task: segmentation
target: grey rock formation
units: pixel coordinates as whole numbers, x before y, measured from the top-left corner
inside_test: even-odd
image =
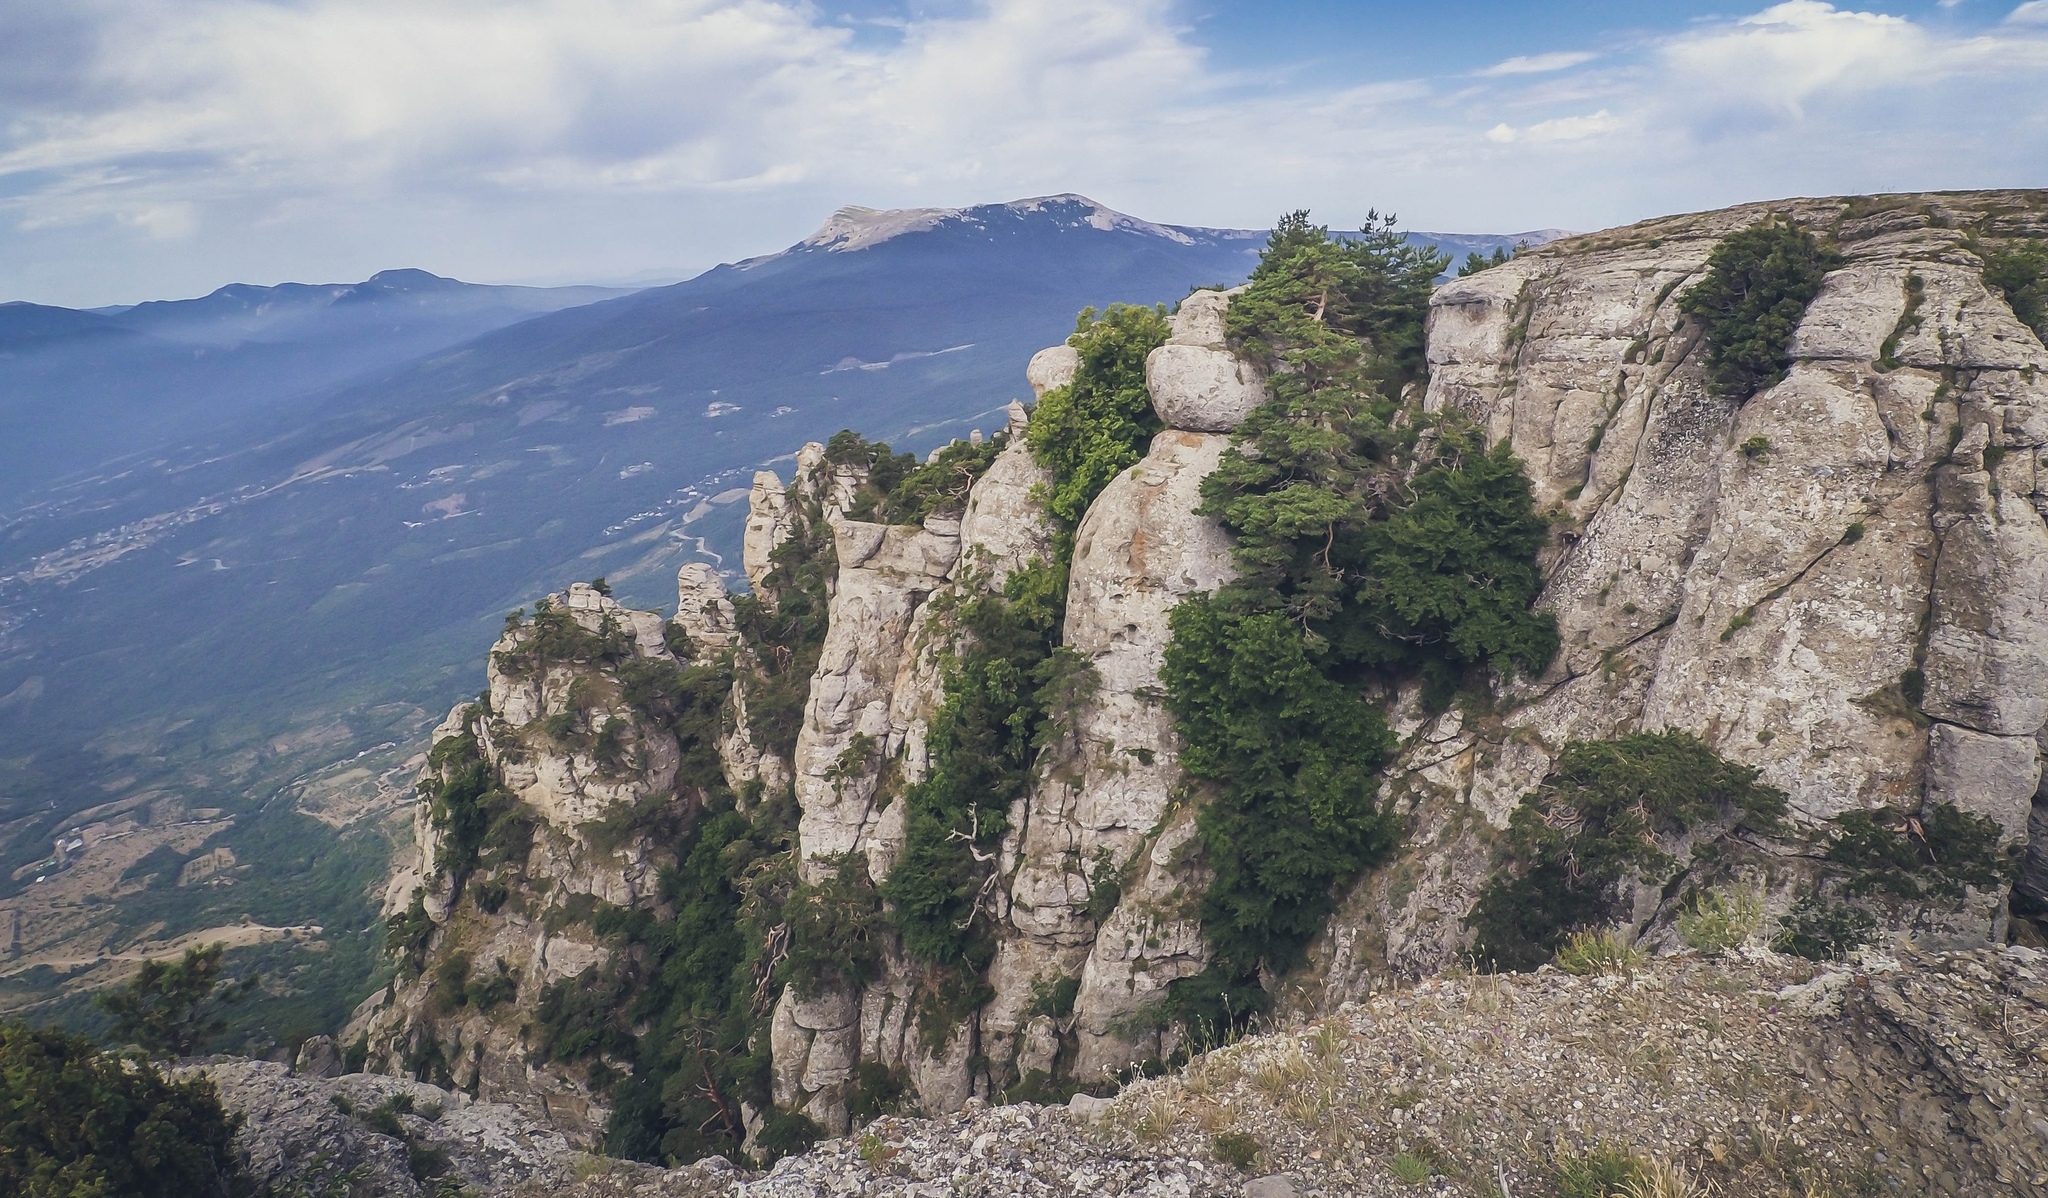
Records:
[[[786,489],[778,473],[763,470],[754,475],[749,496],[749,512],[744,528],[742,544],[743,568],[754,590],[760,593],[771,565],[770,556],[788,535],[788,499]]]
[[[804,812],[799,836],[805,865],[859,851],[875,817],[873,765],[889,737],[889,706],[913,617],[919,603],[944,582],[960,554],[959,524],[935,521],[927,527],[900,527],[841,520],[833,529],[839,567],[830,623],[794,760],[797,799]]]
[[[1146,379],[1156,411],[1168,428],[1198,432],[1229,432],[1265,399],[1264,383],[1255,367],[1234,355],[1225,344],[1224,315],[1232,292],[1198,291],[1184,299],[1172,320],[1172,335],[1167,343],[1152,351],[1146,361]]]
[[[1789,793],[1795,816],[1809,824],[1852,810],[1945,802],[1993,815],[2012,837],[2022,836],[2036,779],[2034,736],[2048,716],[2042,569],[2048,557],[2035,464],[2048,444],[2043,348],[1981,284],[1958,231],[1965,214],[1899,205],[1861,216],[1834,200],[1773,206],[1835,233],[1847,262],[1829,276],[1795,335],[1795,361],[1785,381],[1739,403],[1708,392],[1697,331],[1675,307],[1720,237],[1766,216],[1761,206],[1676,218],[1556,243],[1437,289],[1429,318],[1429,409],[1462,411],[1523,459],[1540,505],[1558,514],[1542,603],[1557,614],[1565,646],[1546,677],[1503,689],[1503,716],[1485,726],[1396,712],[1396,729],[1410,740],[1389,781],[1417,823],[1405,861],[1367,881],[1332,926],[1310,971],[1326,1002],[1355,994],[1376,969],[1421,976],[1449,966],[1464,945],[1461,920],[1491,865],[1466,823],[1474,815],[1499,828],[1567,741],[1664,728],[1688,730]],[[1924,649],[1924,716],[1902,697]],[[1905,322],[1909,275],[1924,281],[1917,326]],[[1651,894],[1638,919],[1669,918]],[[1981,941],[1994,927],[1982,909],[1971,933]]]
[[[1072,381],[1078,367],[1078,351],[1069,345],[1061,344],[1040,351],[1031,358],[1026,371],[1027,381],[1033,390],[1035,398],[1043,398],[1046,392],[1066,385]]]
[[[1429,714],[1413,684],[1388,698],[1399,746],[1382,790],[1405,820],[1404,849],[1356,885],[1283,994],[1290,1010],[1329,1012],[1392,981],[1439,974],[1470,946],[1465,919],[1495,862],[1498,832],[1569,741],[1683,729],[1788,793],[1795,828],[1815,831],[1846,811],[1954,806],[1991,817],[2014,852],[2030,852],[2020,890],[2048,902],[2048,799],[2040,765],[2048,715],[2048,351],[1987,288],[1960,229],[2008,211],[1991,202],[1943,196],[1908,206],[1805,201],[1773,207],[1833,233],[1845,256],[1799,323],[1785,379],[1751,397],[1719,396],[1707,385],[1700,331],[1678,308],[1720,238],[1767,215],[1763,206],[1676,218],[1555,243],[1438,288],[1429,313],[1427,411],[1462,414],[1520,458],[1554,533],[1539,562],[1564,645],[1542,678],[1495,680],[1490,702]],[[1265,395],[1262,380],[1224,345],[1228,292],[1196,292],[1146,371],[1166,431],[1094,501],[1076,533],[1062,643],[1088,663],[1092,687],[1055,721],[1026,798],[1015,804],[982,908],[998,927],[988,1002],[945,1028],[918,1029],[928,970],[890,945],[878,976],[856,991],[779,995],[768,1023],[775,1101],[841,1136],[854,1130],[849,1098],[863,1065],[884,1065],[929,1113],[961,1109],[1033,1074],[1092,1079],[1177,1048],[1154,1016],[1169,984],[1204,968],[1198,904],[1207,879],[1195,833],[1201,790],[1187,786],[1159,678],[1174,604],[1232,578],[1229,538],[1195,507],[1236,426]],[[748,720],[749,688],[763,679],[712,571],[684,569],[676,618],[703,654],[731,646],[740,665],[719,754],[735,792],[792,790],[800,809],[796,867],[812,883],[858,860],[879,885],[904,851],[906,788],[925,778],[948,662],[967,645],[954,614],[1052,550],[1052,529],[1037,499],[1049,478],[1024,445],[1024,409],[1013,404],[1005,445],[953,518],[896,528],[844,518],[861,476],[806,445],[789,482],[764,472],[750,496],[744,566],[758,590],[792,530],[829,528],[837,565],[826,587],[829,621],[790,762],[769,751]],[[602,778],[587,757],[538,745],[528,730],[563,711],[568,674],[511,677],[495,667],[481,742],[544,822],[531,867],[563,894],[649,907],[660,856],[637,843],[595,854],[581,827],[673,788],[674,748],[635,724],[636,771]],[[557,1070],[528,1066],[507,1021],[456,1019],[442,1028],[462,1075],[588,1143],[603,1103]],[[478,962],[500,957],[521,974],[523,996],[607,960],[607,946],[517,914],[464,941]],[[562,602],[582,627],[619,626],[643,658],[665,655],[663,620],[574,587]],[[1956,913],[1914,916],[1922,943],[1979,944],[2002,931],[2001,895],[1973,893]],[[360,1016],[384,1062],[404,1058],[422,989],[401,984],[392,1002]],[[1641,887],[1629,923],[1653,945],[1673,945],[1677,895]],[[1071,380],[1076,354],[1064,345],[1037,354],[1027,375],[1037,395]],[[1766,899],[1781,911],[1798,888],[1799,859],[1786,857]],[[422,818],[417,879],[433,879],[433,831]],[[428,913],[445,919],[445,895],[427,885]]]
[[[674,622],[683,628],[700,656],[714,655],[717,650],[733,643],[738,636],[734,612],[724,580],[710,564],[690,561],[678,570],[678,607]]]
[[[338,1076],[344,1071],[344,1062],[341,1050],[332,1036],[321,1035],[310,1037],[302,1043],[295,1057],[292,1072],[300,1076],[314,1078],[330,1078]]]
[[[1111,1027],[1176,977],[1201,969],[1200,935],[1175,897],[1197,879],[1172,866],[1139,865],[1140,886],[1118,906],[1101,934],[1089,912],[1091,893],[1167,843],[1176,848],[1188,834],[1159,827],[1179,775],[1176,738],[1158,686],[1171,609],[1187,594],[1214,590],[1232,576],[1227,537],[1211,518],[1195,515],[1201,480],[1215,468],[1229,440],[1219,434],[1170,430],[1156,436],[1145,459],[1118,476],[1092,504],[1077,533],[1063,640],[1095,670],[1097,689],[1072,717],[1066,743],[1049,747],[1025,810],[1004,852],[1012,872],[1010,926],[990,975],[996,994],[984,1019],[992,1039],[1017,1032],[1035,988],[1068,976],[1082,979],[1075,1009],[1081,1036],[1080,1068],[1091,1074],[1150,1054],[1159,1046],[1144,1035],[1112,1035]]]
[[[218,1057],[195,1069],[213,1080],[225,1107],[244,1121],[235,1141],[257,1180],[286,1190],[294,1181],[312,1193],[358,1170],[358,1192],[404,1198],[437,1193],[434,1181],[415,1177],[413,1158],[435,1161],[441,1176],[484,1193],[499,1194],[525,1182],[565,1183],[575,1175],[572,1146],[559,1132],[510,1107],[472,1101],[467,1095],[396,1077],[359,1073],[329,1078],[293,1074],[275,1063]],[[366,1120],[380,1107],[392,1112],[400,1136],[378,1130]]]
[[[605,822],[655,802],[694,802],[694,795],[676,785],[681,749],[673,734],[630,706],[614,679],[590,688],[594,667],[565,661],[513,668],[508,663],[536,633],[531,623],[503,635],[489,658],[487,704],[458,706],[433,734],[436,746],[469,734],[532,821],[533,835],[513,878],[547,878],[545,891],[498,909],[488,919],[450,920],[454,881],[440,865],[441,837],[426,802],[414,809],[416,855],[387,894],[387,915],[402,912],[416,891],[439,930],[434,952],[466,954],[476,975],[505,969],[517,984],[513,1000],[495,1012],[436,1010],[431,969],[397,979],[388,998],[359,1012],[342,1038],[367,1037],[371,1068],[396,1072],[419,1060],[442,1061],[450,1081],[544,1121],[580,1147],[595,1146],[609,1109],[581,1072],[529,1068],[523,1030],[547,987],[605,965],[613,950],[584,920],[557,918],[562,911],[599,903],[641,909],[657,902],[662,847],[644,827],[609,836]],[[664,639],[668,621],[656,613],[628,609],[582,583],[550,601],[586,634],[622,636],[633,658],[673,663]],[[731,609],[719,582],[686,568],[678,583],[683,620],[702,650],[731,625]],[[549,730],[549,721],[572,711],[591,729],[618,722],[620,760],[598,761],[594,741],[561,742]]]

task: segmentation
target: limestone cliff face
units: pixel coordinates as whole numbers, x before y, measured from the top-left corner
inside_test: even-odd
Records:
[[[1063,640],[1094,667],[1098,686],[1075,717],[1069,737],[1041,758],[1038,782],[1006,850],[1014,936],[1003,943],[991,974],[996,996],[986,1016],[991,1033],[1015,1033],[1034,988],[1068,976],[1081,978],[1074,1014],[1080,1070],[1090,1075],[1125,1064],[1130,1051],[1153,1055],[1157,1037],[1111,1035],[1111,1026],[1160,996],[1167,982],[1200,969],[1204,958],[1188,889],[1199,879],[1172,866],[1192,827],[1184,818],[1162,826],[1179,777],[1176,740],[1158,683],[1172,607],[1187,594],[1215,589],[1232,576],[1227,538],[1211,519],[1192,514],[1200,502],[1199,485],[1229,445],[1226,435],[1170,429],[1156,436],[1145,459],[1114,479],[1091,506],[1077,533]],[[1100,926],[1090,911],[1096,890],[1128,875],[1136,881]]]
[[[1567,743],[1669,728],[1692,733],[1789,794],[1793,818],[1807,828],[1851,810],[1949,804],[1992,817],[2012,843],[2048,827],[2048,798],[2038,806],[2048,678],[2048,350],[1989,288],[1963,228],[2048,233],[2048,197],[2005,193],[1870,201],[1803,201],[1679,217],[1548,245],[1437,289],[1429,316],[1427,410],[1462,412],[1521,459],[1554,532],[1540,564],[1564,645],[1543,677],[1496,685],[1485,701],[1427,716],[1413,687],[1395,696],[1390,718],[1401,745],[1382,786],[1404,817],[1406,848],[1352,888],[1299,976],[1275,980],[1295,1008],[1331,1008],[1387,977],[1439,973],[1471,946],[1465,920],[1494,863],[1497,834]],[[1168,984],[1206,965],[1198,906],[1207,878],[1160,676],[1173,606],[1232,579],[1229,537],[1195,508],[1237,425],[1265,395],[1263,378],[1224,343],[1229,292],[1199,292],[1184,301],[1145,374],[1165,432],[1098,496],[1075,532],[1062,644],[1089,665],[1092,687],[1043,740],[1028,791],[1011,809],[986,907],[998,930],[979,1005],[932,1028],[918,1015],[930,975],[885,935],[878,965],[859,986],[761,989],[775,1105],[842,1134],[879,1069],[926,1111],[947,1111],[1033,1078],[1093,1080],[1175,1048],[1154,1017]],[[676,622],[699,657],[727,653],[735,671],[716,750],[734,794],[792,797],[799,813],[789,869],[813,887],[855,869],[880,886],[903,857],[906,788],[929,774],[928,730],[965,637],[954,614],[1054,548],[1023,407],[1013,406],[1007,440],[952,514],[894,526],[847,518],[867,476],[806,445],[791,478],[756,476],[745,534],[745,571],[757,594],[734,602],[708,567],[684,569]],[[425,887],[423,911],[443,926],[426,971],[459,947],[477,964],[502,956],[528,995],[605,960],[606,943],[545,913],[577,896],[651,910],[660,848],[630,833],[597,846],[587,829],[624,809],[690,809],[675,766],[684,747],[604,696],[616,665],[507,673],[494,657],[488,711],[457,711],[439,737],[465,730],[539,821],[514,902],[489,920],[449,914],[445,879]],[[1800,322],[1786,379],[1740,403],[1706,386],[1700,330],[1677,307],[1719,240],[1774,211],[1830,232],[1844,256]],[[588,1130],[603,1101],[572,1074],[525,1062],[514,1015],[439,1017],[436,1041],[456,1080]],[[823,563],[826,625],[801,708],[774,731],[760,714],[777,645],[749,640],[748,611],[775,609],[778,547],[804,545]],[[641,659],[670,655],[667,622],[573,587],[562,605],[586,631],[615,624]],[[2005,895],[1972,893],[1960,912],[1915,916],[1921,943],[1975,945],[2004,937]],[[391,1067],[419,1059],[428,997],[414,984],[364,1020]],[[542,734],[568,710],[577,676],[583,724],[618,717],[633,767],[624,773]],[[1776,910],[1788,904],[1804,867],[1791,851],[1751,845]],[[1642,888],[1631,919],[1651,944],[1673,944],[1674,895]],[[1076,351],[1063,345],[1035,355],[1025,376],[1037,395],[1073,380]],[[437,831],[423,813],[418,878],[436,879]],[[2020,887],[2048,901],[2048,851],[2031,860]]]
[[[418,857],[401,875],[416,887],[394,888],[390,914],[402,914],[414,893],[432,929],[422,929],[423,965],[365,1004],[349,1034],[365,1036],[372,1065],[468,1089],[485,1100],[515,1105],[561,1129],[575,1144],[595,1144],[607,1113],[603,1098],[574,1074],[531,1066],[524,1028],[545,988],[605,964],[614,950],[588,927],[587,913],[598,904],[645,910],[658,903],[657,871],[669,861],[645,812],[655,806],[687,809],[702,797],[677,779],[682,750],[675,736],[623,700],[622,667],[634,660],[675,664],[667,618],[629,609],[581,583],[548,604],[559,623],[547,650],[537,645],[545,617],[505,633],[491,652],[484,700],[458,707],[435,732],[436,754],[421,788],[434,792],[476,761],[508,792],[501,803],[513,826],[504,857],[463,864],[431,802],[421,802],[414,818]],[[708,653],[732,632],[732,608],[717,580],[687,566],[679,580],[680,628]],[[511,993],[486,1006],[452,999],[472,981],[487,983],[502,974]],[[458,904],[458,885],[467,887],[470,901]],[[602,643],[602,661],[584,654]]]
[[[2048,350],[1984,284],[1961,229],[1986,220],[2038,235],[2048,214],[2038,193],[1863,202],[1804,201],[1668,219],[1562,242],[1438,289],[1430,312],[1428,408],[1464,411],[1522,458],[1540,504],[1558,514],[1542,604],[1557,614],[1565,646],[1545,677],[1502,691],[1506,714],[1480,723],[1458,712],[1399,724],[1408,743],[1389,777],[1419,824],[1408,861],[1367,881],[1328,933],[1316,969],[1328,1002],[1354,995],[1377,968],[1418,976],[1445,968],[1465,945],[1460,923],[1488,869],[1477,821],[1497,829],[1567,741],[1662,729],[1687,730],[1788,793],[1794,816],[1810,824],[1855,809],[1949,803],[1994,817],[2010,836],[2023,839],[2041,771],[2035,742],[2048,708],[2048,610],[2043,609],[2048,497],[2035,476],[2048,439]],[[1785,380],[1738,405],[1706,388],[1698,330],[1676,308],[1722,236],[1781,211],[1833,234],[1844,257],[1800,322]],[[1932,921],[1927,937],[1968,943],[2003,937],[2003,895],[1977,895],[1967,916]],[[1636,919],[1651,927],[1673,915],[1669,898],[1642,894]],[[1901,696],[1918,669],[1926,690],[1917,710]]]
[[[847,1126],[844,1090],[863,1060],[902,1071],[925,1108],[950,1109],[1032,1072],[1097,1074],[1159,1054],[1160,1032],[1131,1028],[1172,979],[1200,970],[1204,959],[1196,911],[1201,874],[1184,863],[1193,820],[1167,817],[1179,774],[1173,734],[1158,683],[1170,609],[1187,594],[1214,589],[1231,576],[1228,540],[1211,519],[1194,515],[1201,483],[1228,446],[1227,434],[1170,427],[1094,501],[1076,534],[1063,641],[1093,668],[1095,687],[1059,741],[1042,753],[1032,793],[1013,812],[999,861],[1003,923],[986,1006],[948,1034],[933,1038],[909,1018],[918,971],[900,958],[865,993],[805,1002],[789,991],[779,1004],[774,1027],[778,1104],[802,1108],[830,1131]],[[1048,480],[1023,443],[1024,410],[1014,407],[1008,444],[971,490],[962,520],[890,529],[843,520],[834,527],[839,565],[828,636],[796,755],[802,858],[814,879],[848,853],[861,853],[875,882],[884,881],[903,847],[903,807],[880,791],[886,770],[913,784],[926,773],[924,726],[944,698],[943,660],[961,647],[947,617],[968,596],[999,591],[1007,575],[1050,552],[1051,529],[1033,491]],[[1223,293],[1200,292],[1174,318],[1175,341],[1147,361],[1158,409],[1207,430],[1228,430],[1256,403],[1171,360],[1183,348],[1221,359],[1223,376],[1252,378],[1222,346]],[[1072,380],[1075,351],[1062,345],[1035,355],[1026,376],[1038,395]],[[1066,978],[1080,983],[1071,1015],[1026,1014],[1036,997]],[[1112,884],[1123,897],[1107,909],[1091,897]]]

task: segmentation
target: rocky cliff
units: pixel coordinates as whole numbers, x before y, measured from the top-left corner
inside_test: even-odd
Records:
[[[1417,819],[1408,862],[1364,884],[1326,938],[1318,969],[1330,998],[1349,997],[1380,968],[1417,976],[1451,965],[1465,943],[1459,921],[1488,872],[1484,838],[1545,775],[1562,744],[1644,729],[1686,730],[1787,793],[1794,820],[1810,827],[1854,810],[1918,811],[1944,803],[1992,817],[2009,846],[2025,843],[2041,770],[2037,743],[2048,697],[2048,625],[2039,575],[2048,557],[2035,474],[2048,398],[2043,343],[1982,280],[1975,234],[2041,235],[2048,199],[2038,192],[1764,204],[1654,222],[1565,242],[1442,287],[1430,301],[1428,407],[1464,412],[1513,448],[1554,522],[1541,605],[1557,615],[1564,647],[1543,676],[1502,690],[1498,715],[1401,719],[1406,748],[1389,776]],[[1843,258],[1799,320],[1784,381],[1738,403],[1708,387],[1700,329],[1678,306],[1721,239],[1775,212],[1827,231]],[[1948,944],[2006,938],[2004,893],[1974,891],[1958,911],[1916,910],[1917,935]],[[1634,923],[1669,929],[1681,892],[1639,893]],[[1774,846],[1759,865],[1789,903],[1801,850]]]
[[[637,1155],[760,1152],[903,1105],[944,1113],[976,1099],[1060,1096],[1176,1054],[1191,1029],[1166,1014],[1173,985],[1211,964],[1201,905],[1212,871],[1197,829],[1210,790],[1187,776],[1162,674],[1175,605],[1231,584],[1234,537],[1203,509],[1202,486],[1270,390],[1266,369],[1227,334],[1233,293],[1195,292],[1143,362],[1154,433],[1069,526],[1047,508],[1054,485],[1021,404],[988,445],[955,445],[920,467],[854,439],[804,447],[792,478],[756,476],[746,531],[743,597],[702,566],[684,569],[676,618],[625,610],[580,584],[507,632],[491,656],[489,693],[442,725],[422,791],[419,862],[393,887],[394,936],[409,966],[356,1020],[373,1062],[528,1109],[588,1146],[621,1103],[674,1138],[628,1144]],[[1439,287],[1428,302],[1426,362],[1396,424],[1463,418],[1515,454],[1547,526],[1537,610],[1554,615],[1561,648],[1535,673],[1490,672],[1447,705],[1411,676],[1371,685],[1396,740],[1379,788],[1399,845],[1352,879],[1302,967],[1259,980],[1284,1011],[1329,1012],[1388,983],[1438,974],[1473,950],[1472,910],[1502,869],[1509,824],[1573,745],[1682,732],[1783,800],[1783,819],[1763,831],[1724,817],[1660,836],[1658,866],[1620,880],[1617,938],[1656,950],[1681,949],[1681,919],[1739,890],[1770,918],[1855,918],[1877,935],[1954,948],[2039,937],[2026,915],[2048,904],[2048,866],[2027,857],[2048,707],[2048,477],[2048,348],[1985,274],[1986,249],[2048,234],[2048,195],[1990,193],[1781,203],[1673,218],[1555,243]],[[1714,383],[1704,322],[1685,307],[1730,235],[1785,217],[1830,247],[1818,293],[1795,307],[1783,377],[1740,396]],[[1891,877],[1834,847],[1854,841],[1913,878],[1943,868],[1949,831],[1991,828],[1993,864],[1953,886],[1916,883],[1865,899]],[[1040,400],[1095,369],[1081,335],[1032,359],[1026,375]],[[1033,633],[1033,586],[1050,577],[1065,606]],[[669,929],[688,926],[738,937],[695,956]],[[685,1110],[716,1133],[676,1133]]]

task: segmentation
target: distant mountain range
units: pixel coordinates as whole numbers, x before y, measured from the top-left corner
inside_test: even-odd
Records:
[[[848,426],[918,452],[999,420],[1032,351],[1063,339],[1084,305],[1173,302],[1193,287],[1240,282],[1255,263],[1264,232],[1153,225],[1072,195],[961,209],[840,210],[813,236],[785,250],[652,290],[486,288],[403,270],[347,286],[228,287],[202,299],[87,312],[0,304],[0,937],[10,904],[29,909],[53,838],[132,808],[161,829],[195,809],[219,809],[219,828],[198,840],[123,832],[130,855],[152,842],[182,863],[225,847],[236,864],[206,886],[166,886],[131,861],[95,894],[117,914],[78,924],[102,945],[252,919],[368,928],[365,904],[337,898],[381,870],[380,818],[406,793],[402,762],[447,706],[482,682],[474,671],[504,612],[574,580],[604,574],[630,604],[672,605],[675,566],[700,554],[735,570],[744,488],[753,470]],[[0,961],[0,1007],[41,1000],[61,979],[10,972]],[[1462,256],[1544,234],[1471,237],[1413,234]],[[22,962],[36,959],[34,930],[21,933]]]
[[[147,452],[277,411],[278,406],[539,314],[627,293],[618,289],[587,287],[541,288],[478,286],[414,270],[391,270],[358,284],[257,286],[231,285],[202,298],[84,311],[21,303],[0,305],[0,504],[71,474],[93,469],[125,454]]]

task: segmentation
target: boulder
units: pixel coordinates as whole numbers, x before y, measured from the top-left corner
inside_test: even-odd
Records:
[[[1204,289],[1187,296],[1172,319],[1172,332],[1167,343],[1152,351],[1146,362],[1146,378],[1156,412],[1168,428],[1200,432],[1229,432],[1266,399],[1263,381],[1255,367],[1232,354],[1226,346],[1224,317],[1232,293]]]
[[[1026,378],[1033,390],[1035,398],[1042,398],[1048,391],[1067,385],[1074,378],[1079,362],[1078,351],[1070,345],[1062,344],[1038,351],[1029,361],[1026,371]]]

